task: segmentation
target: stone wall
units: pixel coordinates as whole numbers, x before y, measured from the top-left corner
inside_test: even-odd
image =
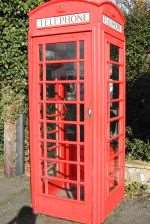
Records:
[[[127,183],[131,183],[135,181],[143,184],[147,184],[150,185],[150,163],[143,162],[139,161],[130,161],[132,162],[127,162],[126,165],[126,181]]]
[[[142,184],[148,184],[150,187],[150,162],[148,163],[143,162],[139,161],[132,161],[130,162],[126,162],[126,170],[125,175],[126,183],[138,182]],[[30,167],[29,154],[29,150],[27,150],[27,152],[25,164],[25,174],[28,176],[30,176]]]

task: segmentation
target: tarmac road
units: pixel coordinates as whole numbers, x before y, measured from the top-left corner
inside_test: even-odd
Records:
[[[0,178],[0,224],[16,224],[15,220],[19,212],[19,217],[20,221],[19,224],[69,224],[73,223],[73,222],[56,219],[45,216],[40,215],[36,217],[32,212],[30,201],[29,184],[29,178],[25,177],[6,178],[1,175]],[[114,211],[112,215],[106,220],[105,224],[150,224],[150,195],[145,195],[145,196],[137,198],[131,200],[127,199],[122,203],[118,209]]]

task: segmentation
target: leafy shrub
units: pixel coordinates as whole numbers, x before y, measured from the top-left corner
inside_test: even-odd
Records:
[[[128,149],[127,154],[128,152],[128,157],[132,159],[142,160],[149,161],[150,161],[150,142],[148,141],[147,143],[140,139],[135,138],[130,127],[129,129],[128,127],[127,147]]]
[[[147,4],[139,4],[137,0],[131,1],[129,0],[129,5],[125,0],[125,7],[128,8],[126,31],[127,43],[127,69],[128,87],[127,102],[128,100],[127,109],[128,112],[127,117],[127,124],[133,128],[134,136],[127,137],[129,156],[140,159],[150,160],[149,152],[150,150],[149,142],[150,136],[150,96],[149,86],[150,82],[150,31],[149,27],[150,21],[150,15]],[[0,33],[1,31],[0,40],[0,93],[0,130],[3,125],[3,119],[15,119],[19,112],[25,110],[27,103],[27,35],[28,21],[27,12],[29,11],[45,1],[46,0],[12,0],[6,1],[0,0]],[[0,131],[0,142],[1,148],[3,143],[2,139],[3,135],[3,131]]]
[[[149,8],[145,2],[145,4],[140,1],[133,1],[133,4],[128,14],[126,15],[127,19],[126,27],[127,47],[127,75],[128,81],[134,81],[139,78],[142,74],[150,74],[150,66],[149,62],[150,62],[149,52],[150,48],[149,49],[150,43],[150,31],[149,27],[150,21],[150,15]]]
[[[128,134],[127,141],[127,153],[130,158],[143,160],[150,161],[150,105],[150,31],[149,27],[150,21],[150,6],[149,1],[132,0],[134,1],[126,0],[128,1],[124,1],[127,9],[126,18],[127,20],[125,32],[126,32],[127,54],[127,124],[130,128],[127,129]]]
[[[8,119],[12,120],[16,119],[18,113],[24,111],[27,106],[27,46],[27,38],[28,22],[28,18],[27,13],[32,9],[45,1],[43,0],[25,0],[27,1],[19,0],[12,0],[6,1],[0,0],[0,69],[0,129],[0,151],[2,151],[3,145],[3,122]]]
[[[147,185],[136,182],[135,182],[128,184],[126,187],[126,193],[128,197],[133,198],[135,196],[143,194],[148,188],[148,186]]]

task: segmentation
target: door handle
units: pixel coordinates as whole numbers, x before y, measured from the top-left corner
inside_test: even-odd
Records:
[[[92,109],[90,107],[88,110],[88,118],[91,118],[92,116]]]

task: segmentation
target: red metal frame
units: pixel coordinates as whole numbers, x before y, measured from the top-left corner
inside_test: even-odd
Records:
[[[124,27],[125,20],[119,9],[111,1],[61,0],[53,0],[42,5],[29,13],[29,106],[30,128],[31,183],[32,191],[32,204],[35,212],[81,222],[81,223],[94,224],[103,222],[105,219],[121,200],[124,194],[125,138],[125,39],[123,29],[121,33],[116,24]],[[61,26],[37,29],[36,24],[37,19],[68,15],[73,15],[80,13],[90,13],[90,21],[86,23],[65,25]],[[53,54],[55,46],[61,53],[63,47],[61,43],[68,47],[69,43],[73,43],[75,55],[66,57],[68,51],[60,58]],[[75,71],[76,66],[76,79],[72,78],[66,78],[70,72]],[[80,57],[80,52],[81,40],[84,47],[84,57]],[[81,62],[84,67],[84,79],[80,78],[81,68]],[[103,16],[107,17],[109,21],[103,22]],[[83,94],[83,85],[84,87],[84,99],[80,98]],[[69,118],[67,113],[71,113],[73,117]],[[115,54],[119,58],[113,58]],[[44,57],[41,59],[41,53]],[[73,70],[69,70],[71,66]],[[115,27],[113,22],[116,22]]]

